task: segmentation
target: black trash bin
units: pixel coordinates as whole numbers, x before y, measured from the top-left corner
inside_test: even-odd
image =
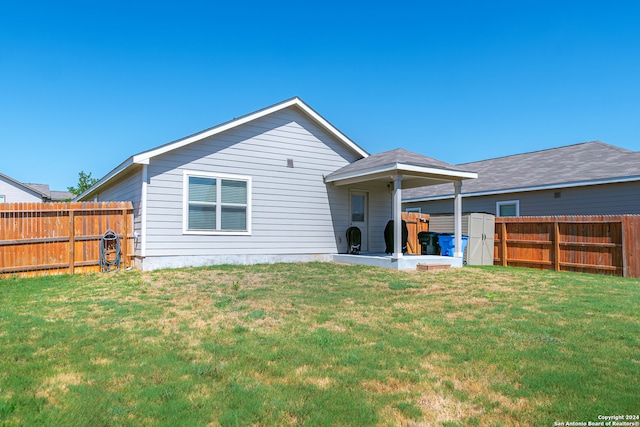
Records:
[[[418,233],[418,240],[421,247],[421,255],[440,255],[441,249],[439,243],[438,237],[440,233],[434,232],[425,231]]]

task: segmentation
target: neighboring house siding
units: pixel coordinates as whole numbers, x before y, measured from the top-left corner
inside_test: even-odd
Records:
[[[510,193],[499,195],[471,197],[463,197],[463,212],[483,212],[496,214],[496,202],[518,200],[519,204],[520,216],[577,215],[599,215],[640,214],[640,182],[630,182],[628,183],[607,184],[517,193]],[[421,207],[423,213],[432,214],[453,213],[453,199],[445,199],[426,202],[405,203],[402,207]],[[555,197],[558,192],[560,197]]]
[[[134,209],[134,231],[137,235],[141,235],[141,203],[142,181],[142,165],[138,167],[120,179],[110,187],[106,188],[96,196],[96,201],[131,201]],[[140,239],[135,239],[134,244],[135,255],[140,256]]]
[[[18,186],[14,183],[9,180],[5,180],[4,178],[0,177],[0,195],[4,197],[4,203],[27,202],[42,202],[42,196],[34,191],[35,192],[30,192]]]
[[[328,188],[323,181],[323,176],[359,158],[305,117],[289,108],[152,159],[148,167],[149,181],[147,191],[147,256],[191,256],[334,253],[338,248],[339,228],[334,234],[334,224],[340,225],[342,220],[346,231],[348,189]],[[252,230],[250,235],[196,235],[183,233],[183,185],[184,171],[250,176],[252,180]],[[293,159],[293,169],[287,166],[287,159]],[[334,213],[344,213],[344,219],[334,217]],[[333,200],[329,210],[329,198]]]
[[[419,207],[421,213],[430,215],[449,214],[453,214],[453,199],[444,199],[427,202],[402,203],[402,209]],[[462,212],[479,212],[494,213],[496,209],[495,202],[491,208],[490,206],[491,202],[485,202],[482,200],[473,200],[473,197],[462,197]]]

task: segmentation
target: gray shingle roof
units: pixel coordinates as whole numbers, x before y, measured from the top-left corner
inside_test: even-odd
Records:
[[[44,197],[49,197],[50,193],[50,188],[48,184],[27,183],[22,184],[31,188],[39,193]]]
[[[28,183],[23,183],[16,180],[1,173],[0,172],[0,177],[12,182],[17,185],[22,187],[27,190],[33,191],[43,198],[43,201],[61,201],[71,199],[76,195],[67,191],[60,191],[50,190],[50,186],[48,184]]]
[[[22,184],[29,187],[40,193],[43,197],[43,200],[55,202],[60,201],[71,199],[75,197],[75,195],[68,191],[64,191],[50,190],[50,186],[48,184],[26,183]]]
[[[399,164],[404,164],[417,166],[467,172],[471,169],[463,169],[442,161],[415,153],[401,148],[376,154],[363,158],[345,166],[330,174],[325,178],[329,179],[334,176],[347,173],[354,173],[367,170],[386,165]]]
[[[52,190],[50,194],[50,197],[51,201],[60,201],[69,200],[73,199],[76,195],[75,194],[68,191],[60,191]]]
[[[533,187],[557,185],[636,176],[640,178],[640,152],[635,152],[598,141],[594,141],[539,151],[468,163],[458,165],[454,167],[478,172],[478,178],[464,183],[463,194],[505,190],[524,189]],[[453,193],[450,185],[433,186],[410,189],[403,192],[403,200],[444,196]]]

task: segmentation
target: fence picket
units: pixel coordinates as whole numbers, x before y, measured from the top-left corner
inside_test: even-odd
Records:
[[[413,212],[402,212],[402,219],[406,222],[408,233],[408,254],[421,254],[421,247],[418,240],[418,233],[429,230],[429,223],[430,215]]]
[[[637,249],[640,245],[640,215],[618,215],[606,216],[593,216],[516,217],[496,217],[494,264],[527,267],[560,271],[572,271],[634,277],[640,277],[640,261],[637,254]]]
[[[88,202],[86,203],[10,203],[0,204],[0,275],[13,274],[28,276],[99,271],[98,259],[100,238],[109,228],[122,237],[122,267],[131,265],[133,234],[133,208],[131,202]]]

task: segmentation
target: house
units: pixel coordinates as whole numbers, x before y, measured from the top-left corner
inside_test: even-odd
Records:
[[[4,174],[0,174],[0,203],[33,202],[53,202],[67,200],[73,198],[75,194],[65,191],[51,191],[48,184],[28,184],[22,183]]]
[[[640,152],[634,152],[598,141],[594,141],[544,150],[456,165],[457,168],[476,171],[479,175],[478,179],[465,183],[462,190],[465,211],[490,213],[499,216],[597,215],[640,214]],[[448,186],[441,185],[408,190],[403,193],[403,206],[405,210],[434,214],[452,214],[451,201],[454,195]]]
[[[107,201],[130,201],[134,204],[135,262],[137,267],[146,270],[161,268],[229,263],[243,264],[315,260],[332,261],[336,254],[347,252],[346,231],[350,226],[358,226],[362,233],[362,252],[384,253],[384,228],[390,219],[401,217],[401,196],[403,189],[448,182],[458,189],[460,181],[477,177],[475,173],[462,170],[442,162],[402,150],[396,150],[371,156],[300,99],[293,98],[181,139],[129,157],[80,196],[78,200]],[[400,237],[400,220],[396,224],[393,256],[388,257],[396,268],[404,268]],[[461,254],[454,261],[461,265]]]

